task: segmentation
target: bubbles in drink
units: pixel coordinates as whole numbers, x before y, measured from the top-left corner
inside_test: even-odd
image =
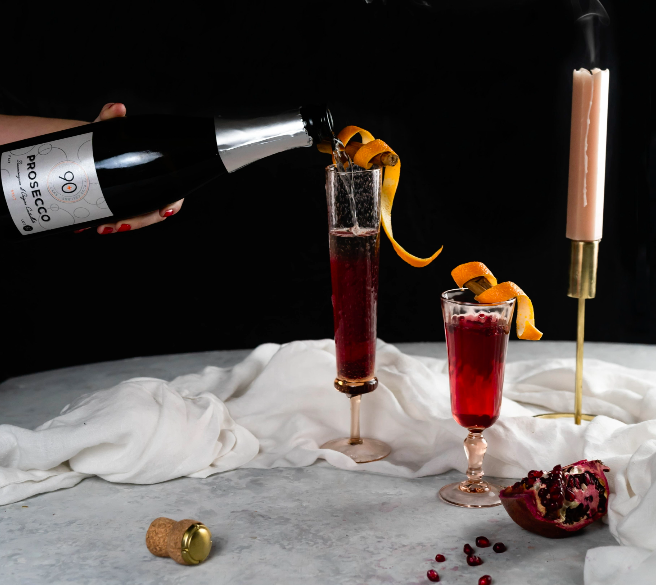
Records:
[[[354,172],[354,164],[349,156],[346,152],[344,145],[337,137],[333,137],[333,154],[336,166],[340,177],[348,194],[353,224],[353,232],[356,236],[363,233],[358,224],[355,200],[354,187],[355,183],[353,174]]]
[[[347,168],[350,166],[351,162],[350,158],[346,152],[343,143],[336,137],[334,137],[332,146],[333,150],[333,154],[335,162],[337,168],[340,173],[345,173]]]

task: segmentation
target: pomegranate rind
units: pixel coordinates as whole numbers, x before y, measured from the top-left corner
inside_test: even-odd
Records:
[[[562,468],[564,473],[577,468],[581,468],[596,478],[603,488],[604,503],[602,512],[599,508],[599,492],[595,486],[586,485],[585,489],[578,489],[578,497],[585,496],[590,498],[590,516],[571,524],[565,523],[561,520],[548,519],[544,517],[547,513],[538,496],[538,492],[534,489],[523,487],[529,478],[523,479],[519,488],[509,486],[500,492],[500,498],[504,508],[514,522],[526,530],[550,538],[561,538],[571,535],[604,516],[607,511],[607,503],[609,492],[609,484],[604,472],[608,468],[600,461],[582,460]],[[548,474],[553,472],[542,472]]]
[[[524,529],[533,533],[550,538],[564,538],[578,531],[582,526],[572,530],[558,525],[552,522],[536,518],[530,511],[531,503],[534,510],[536,505],[530,500],[534,498],[528,494],[524,495],[510,496],[505,497],[500,494],[501,501],[506,511],[514,522]]]

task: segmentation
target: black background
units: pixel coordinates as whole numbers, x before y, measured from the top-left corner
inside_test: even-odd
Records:
[[[415,269],[402,262],[382,237],[378,336],[389,342],[443,340],[439,293],[453,286],[449,270],[464,261],[483,260],[500,280],[514,280],[531,296],[545,340],[575,339],[576,300],[566,297],[569,251],[565,233],[572,69],[585,65],[569,1],[531,0],[406,0],[331,2],[313,1],[188,3],[172,12],[99,9],[19,18],[13,35],[4,36],[1,113],[93,120],[105,102],[123,101],[130,116],[147,113],[213,115],[222,111],[328,102],[338,129],[350,123],[362,126],[392,145],[402,158],[403,171],[393,215],[395,236],[412,254],[429,255],[444,243],[444,253],[426,269]],[[135,356],[257,346],[261,343],[333,336],[323,169],[330,159],[311,148],[276,155],[213,183],[187,199],[180,214],[146,230],[102,236],[89,232],[6,246],[3,262],[3,330],[2,377],[77,364]],[[587,340],[656,343],[655,273],[656,157],[649,148],[654,126],[650,103],[652,49],[644,3],[604,1],[610,19],[598,65],[611,71],[604,235],[600,252],[597,299],[587,302]]]

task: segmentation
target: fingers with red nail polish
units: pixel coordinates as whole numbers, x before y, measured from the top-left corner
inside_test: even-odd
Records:
[[[184,200],[180,200],[161,209],[131,218],[127,218],[115,223],[106,224],[98,227],[96,231],[100,234],[108,234],[114,232],[134,231],[142,228],[151,225],[164,221],[169,217],[178,213]]]
[[[160,209],[159,213],[161,217],[165,218],[170,217],[180,211],[182,204],[184,200],[180,200],[176,202],[168,205]]]

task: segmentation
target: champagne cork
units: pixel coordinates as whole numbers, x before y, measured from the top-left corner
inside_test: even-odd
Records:
[[[177,522],[169,518],[161,517],[154,520],[147,531],[146,544],[149,550],[153,555],[161,557],[170,557],[180,564],[189,565],[195,565],[205,560],[209,554],[212,544],[210,530],[199,521],[191,519],[185,519]]]

